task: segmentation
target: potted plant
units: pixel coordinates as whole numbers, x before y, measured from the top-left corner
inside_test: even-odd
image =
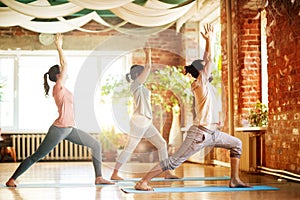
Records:
[[[152,96],[151,100],[153,105],[160,105],[168,112],[172,111],[172,106],[178,105],[178,101],[176,97],[180,97],[186,103],[192,103],[192,93],[190,90],[190,83],[185,77],[182,72],[182,67],[167,66],[161,70],[157,70],[150,74],[149,78],[145,84],[152,92]],[[114,94],[114,98],[130,97],[130,91],[129,93],[130,84],[124,79],[119,79],[109,76],[107,79],[106,84],[102,86],[101,91],[101,95],[106,96]],[[174,96],[169,97],[168,90],[172,90]],[[165,101],[168,100],[169,102]]]
[[[163,124],[163,116],[164,112],[171,112],[173,107],[179,105],[179,99],[182,103],[190,105],[192,104],[193,95],[190,88],[190,83],[189,81],[182,72],[183,67],[167,66],[162,69],[153,71],[150,75],[146,83],[145,82],[146,87],[150,89],[152,94],[151,99],[152,105],[156,106],[156,110],[155,114],[158,118],[161,124],[159,126],[160,132],[162,132]],[[101,96],[112,96],[115,102],[122,99],[126,99],[128,100],[127,104],[125,101],[124,105],[131,105],[132,98],[129,90],[131,85],[123,78],[118,78],[111,76],[109,76],[106,81],[106,84],[101,87]]]
[[[268,124],[268,109],[266,105],[262,103],[258,100],[254,105],[252,109],[250,109],[249,115],[248,117],[249,123],[251,127],[266,127]]]

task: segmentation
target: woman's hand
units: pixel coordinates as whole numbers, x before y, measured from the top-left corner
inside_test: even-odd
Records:
[[[213,26],[209,24],[206,25],[204,25],[204,30],[205,30],[204,34],[202,31],[201,33],[203,37],[206,41],[205,52],[203,58],[203,59],[205,62],[204,68],[204,72],[208,78],[211,75],[213,59],[212,56],[212,52],[211,43],[213,39],[214,35],[213,30]]]
[[[151,70],[152,65],[151,56],[151,49],[149,45],[148,46],[148,42],[143,49],[145,53],[145,64],[143,72],[137,77],[137,79],[141,84],[145,83],[145,82],[148,77]]]
[[[151,48],[148,42],[147,42],[144,48],[143,49],[146,57],[145,60],[145,67],[147,68],[151,68],[152,63],[151,62]]]
[[[146,45],[143,49],[146,56],[149,56],[151,53],[151,47],[147,46]]]
[[[67,65],[65,57],[63,51],[62,47],[63,43],[63,38],[61,34],[57,32],[55,40],[55,44],[57,48],[59,54],[60,66],[60,75],[59,79],[60,79],[62,84],[64,84],[67,78]]]
[[[145,54],[147,55],[151,54],[151,48],[149,42],[147,41],[143,49]]]
[[[202,31],[201,34],[206,41],[208,41],[212,40],[213,36],[213,26],[209,24],[205,25],[204,26],[204,30],[205,30],[204,34]]]
[[[57,48],[62,48],[63,40],[61,33],[57,33],[56,36],[55,40],[55,44]]]

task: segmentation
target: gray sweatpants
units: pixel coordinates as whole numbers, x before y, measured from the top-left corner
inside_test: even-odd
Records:
[[[160,162],[160,165],[164,171],[167,170],[172,170],[178,167],[191,156],[197,152],[204,148],[224,148],[230,150],[230,157],[240,158],[242,151],[242,144],[241,140],[226,133],[222,132],[216,129],[213,134],[208,133],[198,128],[198,127],[194,125],[189,128],[186,138],[180,147],[173,155],[166,159]]]
[[[89,134],[83,131],[76,128],[71,127],[66,128],[62,128],[52,125],[49,129],[44,139],[36,151],[31,155],[22,161],[21,163],[14,173],[11,178],[16,179],[21,175],[30,167],[35,163],[46,156],[58,143],[65,139],[76,144],[83,145],[88,147],[92,149],[92,160],[95,172],[95,177],[102,176],[101,167],[102,162],[101,147],[100,142],[93,137]]]

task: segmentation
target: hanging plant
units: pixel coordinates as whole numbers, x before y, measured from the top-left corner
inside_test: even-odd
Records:
[[[262,103],[258,100],[251,110],[250,111],[248,119],[250,124],[250,126],[255,127],[264,127],[268,125],[268,109],[266,105]]]

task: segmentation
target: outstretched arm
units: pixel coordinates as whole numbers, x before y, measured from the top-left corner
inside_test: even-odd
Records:
[[[59,52],[60,68],[60,76],[59,78],[62,84],[64,84],[66,80],[67,76],[67,65],[63,51],[62,46],[63,42],[62,37],[63,36],[59,33],[56,34],[55,44],[57,48],[58,54]]]
[[[208,24],[205,27],[204,25],[205,33],[201,32],[201,34],[205,40],[206,42],[205,52],[204,55],[203,59],[205,62],[204,70],[207,76],[209,77],[211,75],[212,69],[212,65],[213,61],[212,56],[212,50],[211,45],[213,37],[213,26],[212,26]]]
[[[145,82],[147,79],[151,70],[152,65],[151,56],[151,48],[147,47],[145,47],[144,50],[146,58],[145,59],[145,67],[142,73],[137,77],[138,81],[142,84],[145,83]]]

